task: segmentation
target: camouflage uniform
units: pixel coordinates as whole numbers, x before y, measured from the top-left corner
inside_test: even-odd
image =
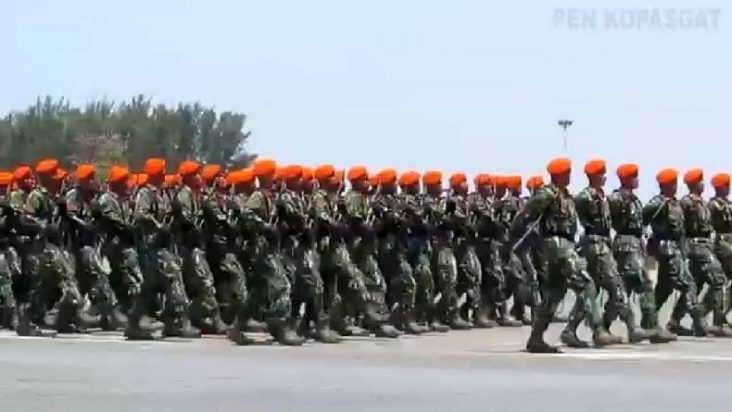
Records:
[[[305,195],[291,190],[284,190],[278,194],[276,201],[280,218],[282,241],[282,248],[294,288],[292,314],[293,319],[299,319],[301,305],[305,304],[305,318],[301,320],[300,331],[305,336],[311,336],[310,322],[314,323],[316,331],[314,336],[316,340],[326,343],[336,343],[340,341],[340,337],[334,332],[330,331],[329,320],[324,308],[324,289],[323,280],[320,273],[320,257],[315,248],[314,231],[311,208],[308,200]]]
[[[422,198],[423,213],[426,217],[430,228],[432,252],[431,259],[431,265],[435,283],[436,300],[434,319],[455,329],[465,329],[471,326],[458,315],[458,299],[456,290],[457,276],[457,261],[453,249],[454,234],[447,215],[447,199],[426,194]]]
[[[726,280],[725,275],[720,262],[715,255],[712,237],[714,230],[711,217],[711,212],[702,196],[688,194],[681,199],[680,204],[684,214],[685,249],[687,253],[688,264],[689,270],[695,282],[697,291],[701,292],[704,285],[708,285],[708,289],[701,304],[704,316],[712,312],[715,326],[707,331],[714,334],[722,333],[721,327],[724,323],[724,287]]]
[[[248,198],[243,212],[247,231],[252,232],[256,236],[252,244],[253,252],[252,272],[250,277],[249,298],[250,306],[262,311],[270,332],[280,343],[290,345],[302,345],[302,340],[292,330],[289,321],[292,311],[292,304],[291,300],[292,286],[279,249],[279,234],[274,220],[278,217],[275,202],[274,195],[267,191],[261,189],[256,191]]]
[[[495,202],[494,208],[495,212],[496,228],[494,247],[498,247],[501,260],[502,270],[505,280],[503,296],[504,300],[497,305],[498,323],[504,326],[522,326],[525,320],[525,308],[530,299],[529,285],[521,261],[515,252],[510,246],[511,227],[522,206],[520,198],[510,194]],[[513,297],[513,315],[517,318],[512,320],[508,313],[506,299]]]
[[[597,286],[607,291],[608,297],[604,310],[604,327],[609,330],[611,323],[618,317],[625,323],[630,343],[635,343],[646,339],[651,336],[636,325],[635,317],[629,302],[616,262],[612,253],[610,233],[612,226],[610,203],[604,192],[588,186],[575,197],[575,202],[579,219],[584,229],[581,243],[581,254],[587,260],[588,270]],[[621,339],[615,340],[620,343]]]
[[[392,323],[402,331],[412,334],[417,334],[427,331],[421,325],[416,324],[414,309],[415,304],[416,282],[413,275],[412,268],[407,259],[408,237],[408,231],[403,210],[402,199],[395,194],[379,192],[372,198],[371,207],[376,218],[374,222],[378,245],[378,255],[379,267],[388,282],[387,293],[387,301],[392,313]]]
[[[495,218],[495,212],[491,198],[486,197],[476,192],[467,196],[470,207],[470,212],[476,219],[476,252],[482,267],[481,296],[481,302],[478,313],[474,319],[474,327],[494,327],[494,322],[490,318],[495,314],[497,306],[506,301],[506,285],[500,253],[501,245],[496,237],[499,232]]]
[[[202,221],[202,216],[197,196],[188,185],[183,185],[173,196],[172,208],[174,212],[173,229],[179,253],[183,260],[182,268],[184,282],[187,294],[191,301],[190,314],[192,324],[207,334],[223,334],[226,328],[221,319],[214,284],[214,277],[203,249],[204,243],[204,236],[201,229]]]
[[[732,202],[726,197],[715,196],[708,202],[708,206],[711,216],[711,221],[713,228],[716,233],[715,237],[714,248],[715,253],[728,280],[732,280]],[[722,318],[726,321],[726,316],[730,310],[732,299],[731,291],[732,293],[732,288],[728,288],[727,293],[724,297],[726,301],[726,306]],[[715,324],[719,324],[715,318]]]
[[[0,308],[2,314],[0,321],[0,326],[10,329],[14,328],[17,322],[16,305],[15,295],[13,291],[13,279],[17,279],[21,274],[20,260],[15,249],[11,243],[15,233],[14,227],[15,213],[7,203],[5,196],[0,196]]]
[[[104,242],[102,248],[103,254],[108,257],[111,269],[110,278],[110,284],[117,298],[124,313],[130,312],[140,290],[143,278],[139,264],[137,252],[135,247],[134,228],[130,222],[131,214],[129,203],[112,191],[105,191],[97,198],[98,219],[100,228],[104,234]]]
[[[110,285],[110,274],[111,270],[107,257],[102,255],[100,234],[94,220],[94,215],[98,215],[99,206],[95,194],[93,198],[85,198],[85,194],[79,188],[73,188],[65,196],[66,217],[70,230],[70,240],[72,251],[76,260],[76,274],[82,295],[88,295],[92,304],[102,317],[102,327],[106,330],[115,330],[121,326],[120,317],[115,314],[117,299]]]
[[[467,321],[470,317],[468,312],[475,314],[479,312],[481,289],[480,291],[482,277],[481,264],[475,250],[476,237],[474,223],[474,218],[470,211],[469,205],[465,196],[453,193],[448,200],[447,207],[447,219],[452,228],[454,234],[453,243],[457,265],[457,282],[456,289],[458,296],[466,295],[466,300],[461,311],[461,318]]]
[[[546,258],[546,277],[543,287],[544,291],[542,304],[537,310],[527,348],[531,352],[553,352],[557,350],[549,346],[543,341],[543,333],[550,323],[559,304],[563,299],[568,288],[573,289],[578,297],[571,318],[567,326],[568,329],[576,328],[586,316],[594,331],[593,336],[597,345],[606,344],[607,334],[602,325],[602,319],[596,300],[596,291],[594,283],[586,271],[585,263],[577,254],[574,243],[577,227],[577,216],[572,195],[552,184],[548,184],[537,190],[535,194],[529,199],[521,212],[523,217],[516,220],[517,224],[534,221],[543,240],[542,245]]]
[[[138,252],[143,279],[137,303],[130,317],[126,337],[134,339],[145,339],[150,337],[144,330],[145,318],[154,316],[159,304],[159,295],[164,295],[164,306],[161,318],[165,326],[165,334],[171,336],[199,337],[201,332],[191,325],[189,315],[189,303],[183,279],[181,258],[173,251],[173,241],[170,231],[170,221],[172,213],[170,196],[161,189],[149,184],[139,189],[134,198],[133,220],[138,232]]]
[[[617,188],[608,198],[612,224],[616,233],[613,243],[613,254],[627,294],[634,293],[638,296],[641,316],[641,327],[647,329],[654,329],[660,332],[653,288],[653,283],[644,265],[645,253],[643,238],[642,203],[632,191]]]
[[[347,193],[344,198],[343,217],[348,229],[348,248],[352,259],[362,274],[368,298],[365,312],[367,328],[381,335],[388,337],[396,337],[400,334],[394,329],[385,325],[391,319],[386,299],[387,286],[377,261],[377,241],[376,234],[372,226],[374,217],[369,199],[359,192],[352,190]]]
[[[669,198],[662,195],[655,195],[643,209],[643,221],[645,225],[650,225],[653,233],[647,245],[649,255],[655,257],[658,261],[658,280],[655,290],[655,301],[657,310],[661,308],[675,288],[680,292],[680,296],[672,311],[669,329],[673,332],[687,333],[680,326],[680,321],[687,312],[691,314],[696,333],[701,335],[705,334],[701,307],[697,304],[696,285],[686,263],[685,253],[682,247],[682,242],[684,235],[684,212],[678,200],[674,197]]]

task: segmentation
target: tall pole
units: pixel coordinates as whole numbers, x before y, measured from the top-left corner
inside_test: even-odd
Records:
[[[573,120],[564,119],[560,119],[559,121],[558,119],[558,124],[563,130],[563,150],[565,151],[567,150],[568,132],[568,128],[573,124]]]

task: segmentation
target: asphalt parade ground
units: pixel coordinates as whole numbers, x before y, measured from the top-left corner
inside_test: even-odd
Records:
[[[339,346],[308,343],[299,349],[271,344],[260,334],[261,344],[237,348],[220,335],[194,340],[170,339],[153,342],[126,342],[120,333],[102,332],[46,338],[19,338],[11,332],[0,332],[0,411],[177,411],[509,411],[621,411],[729,410],[732,376],[732,339],[688,338],[666,345],[621,345],[602,349],[570,350],[558,355],[534,355],[522,351],[530,328],[523,327],[405,336],[399,339],[349,338]],[[561,324],[551,325],[548,341],[557,343]],[[622,334],[622,325],[614,324],[612,332]],[[582,330],[581,337],[589,339],[589,330]]]

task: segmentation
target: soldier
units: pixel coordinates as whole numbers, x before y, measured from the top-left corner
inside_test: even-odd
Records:
[[[117,299],[110,285],[110,275],[111,269],[107,258],[101,254],[102,241],[96,219],[99,213],[98,196],[99,186],[96,180],[96,169],[93,165],[82,164],[77,166],[74,174],[76,186],[67,192],[65,196],[65,207],[61,208],[63,217],[68,223],[70,229],[70,238],[71,248],[76,260],[76,274],[82,295],[88,295],[93,306],[101,316],[103,330],[114,330],[125,327],[127,317],[119,311]]]
[[[13,279],[17,279],[21,275],[20,260],[15,249],[12,244],[12,239],[15,235],[15,226],[14,221],[16,216],[8,201],[11,186],[13,182],[13,172],[0,172],[0,308],[1,312],[0,321],[0,326],[13,330],[18,321],[17,316],[15,295],[13,291]]]
[[[373,191],[369,183],[369,175],[367,169],[362,166],[355,166],[348,170],[347,176],[352,188],[344,195],[341,210],[341,217],[346,226],[346,235],[349,252],[354,263],[361,273],[367,293],[367,299],[366,311],[362,314],[366,316],[366,327],[380,337],[396,338],[402,333],[387,323],[391,319],[386,299],[387,285],[377,261],[377,252],[378,243],[376,233],[373,226],[375,217],[368,194]]]
[[[387,282],[387,301],[391,311],[391,320],[393,325],[404,332],[417,335],[427,331],[426,327],[416,323],[414,310],[415,300],[416,284],[411,266],[407,260],[408,236],[408,231],[403,208],[402,200],[397,194],[397,171],[393,169],[386,169],[377,174],[378,188],[371,201],[371,205],[375,218],[374,224],[377,238],[379,267]]]
[[[641,316],[640,327],[653,332],[650,338],[650,343],[665,343],[677,340],[676,336],[658,325],[658,314],[656,308],[653,283],[644,265],[645,253],[643,238],[642,205],[634,191],[638,186],[638,166],[634,164],[623,164],[617,168],[616,173],[620,181],[620,187],[614,191],[608,198],[610,208],[611,222],[616,233],[612,248],[614,257],[627,294],[634,293],[638,296]]]
[[[732,336],[732,332],[724,328],[724,287],[726,280],[721,264],[715,255],[713,246],[712,235],[714,231],[710,210],[702,196],[704,186],[703,171],[699,169],[691,169],[685,173],[684,180],[690,192],[681,199],[680,204],[684,214],[684,231],[689,271],[694,278],[696,290],[700,293],[705,283],[708,287],[701,304],[704,318],[709,312],[713,313],[713,326],[706,328],[709,334],[720,337]]]
[[[192,324],[206,334],[225,334],[226,326],[221,319],[214,284],[214,278],[203,249],[205,240],[202,230],[203,220],[199,202],[201,186],[201,180],[199,175],[200,165],[194,161],[186,160],[179,165],[178,175],[182,181],[178,190],[173,190],[172,200],[173,220],[173,230],[179,255],[183,258],[182,272],[187,294],[191,300],[190,313]]]
[[[329,321],[324,306],[324,287],[319,268],[320,264],[320,258],[315,249],[315,238],[310,201],[306,199],[301,190],[302,167],[297,165],[290,165],[283,169],[284,186],[276,198],[282,241],[281,247],[293,286],[292,320],[299,319],[301,305],[305,306],[305,318],[300,320],[300,335],[307,337],[312,337],[316,340],[323,343],[338,343],[341,339],[339,335],[330,329]],[[315,327],[315,333],[311,333],[311,321]]]
[[[551,176],[551,184],[543,186],[528,201],[521,212],[527,218],[517,219],[517,224],[529,221],[534,222],[527,230],[531,230],[537,225],[546,253],[546,277],[544,299],[536,314],[532,327],[532,331],[527,344],[527,351],[537,353],[557,353],[559,348],[548,345],[543,338],[543,334],[551,321],[554,313],[566,293],[568,287],[576,291],[577,299],[570,328],[577,325],[586,315],[593,330],[593,340],[598,347],[610,343],[610,336],[603,326],[599,309],[596,304],[596,291],[594,283],[585,270],[584,263],[575,250],[574,239],[576,234],[577,218],[574,201],[568,190],[571,173],[571,163],[569,159],[560,158],[551,161],[546,169]]]
[[[418,172],[411,171],[402,173],[399,178],[399,185],[401,189],[401,201],[407,228],[407,259],[411,267],[416,284],[415,295],[415,318],[418,323],[428,326],[429,330],[443,333],[449,331],[449,327],[435,318],[436,309],[435,302],[435,281],[431,263],[432,247],[430,240],[433,231],[422,206],[422,201],[420,193],[420,176]]]
[[[528,282],[520,260],[510,245],[510,234],[512,225],[523,205],[521,197],[522,180],[520,176],[507,176],[503,179],[502,190],[496,192],[495,211],[497,226],[496,237],[499,243],[501,261],[505,282],[504,300],[497,305],[497,321],[500,326],[518,327],[531,322],[525,312],[526,305],[529,300]],[[509,313],[506,300],[513,296],[513,310]],[[501,192],[505,191],[505,195]]]
[[[679,201],[676,197],[678,173],[675,169],[664,169],[657,174],[656,178],[661,192],[652,198],[643,208],[643,224],[651,226],[652,235],[648,242],[648,254],[658,260],[658,279],[655,291],[655,298],[656,310],[660,309],[675,288],[681,294],[672,312],[668,327],[669,331],[679,334],[689,334],[688,329],[682,327],[680,321],[687,312],[691,315],[694,326],[693,334],[701,336],[706,335],[702,308],[697,304],[696,286],[686,264],[682,243],[684,235],[684,213]]]
[[[475,176],[474,181],[476,191],[468,196],[471,214],[476,218],[476,252],[482,267],[481,269],[482,275],[479,312],[474,315],[473,326],[479,328],[490,328],[496,325],[492,315],[496,312],[496,307],[505,300],[505,282],[500,255],[500,245],[495,239],[496,232],[498,231],[493,202],[495,178],[488,174],[480,174]]]
[[[177,336],[193,338],[200,337],[200,330],[192,326],[189,315],[189,303],[183,280],[181,259],[173,250],[174,246],[171,231],[172,208],[170,195],[164,190],[165,160],[157,158],[150,158],[145,163],[146,184],[139,188],[134,199],[133,220],[138,232],[138,251],[143,277],[141,289],[136,303],[129,319],[129,326],[126,331],[127,339],[149,339],[153,337],[142,322],[144,316],[154,317],[159,302],[158,295],[163,294],[165,304],[161,318],[165,326],[164,333],[168,336]]]
[[[139,264],[135,241],[135,229],[131,222],[132,216],[129,199],[130,187],[130,174],[126,167],[114,166],[110,169],[107,181],[108,189],[100,194],[96,202],[96,219],[103,234],[102,253],[108,258],[111,270],[109,278],[110,284],[119,302],[119,311],[127,315],[135,311],[133,307],[138,300],[143,280],[143,276]],[[149,317],[145,317],[142,322],[142,326],[152,333],[162,332],[163,324]],[[127,329],[140,327],[139,322],[131,326],[128,321]]]
[[[718,173],[711,179],[711,183],[715,191],[715,195],[709,201],[708,206],[710,211],[713,228],[716,233],[714,245],[714,250],[717,257],[728,280],[732,280],[732,202],[728,199],[730,188],[730,175],[726,173]],[[728,288],[727,293],[724,297],[727,302],[721,321],[725,321],[730,308],[730,302],[732,302],[732,296],[729,294],[732,288]],[[715,319],[715,324],[719,325],[720,319]]]
[[[535,317],[536,308],[540,305],[541,299],[541,283],[545,277],[543,271],[544,267],[541,252],[541,238],[536,227],[527,233],[527,237],[515,250],[516,255],[521,263],[524,272],[526,276],[527,285],[529,294],[527,304],[531,309],[531,316],[532,322]],[[526,183],[526,187],[530,194],[528,198],[521,199],[524,206],[529,198],[541,188],[544,184],[543,177],[539,175],[530,177]],[[516,225],[516,227],[525,227],[531,222],[525,222],[524,224]],[[524,215],[517,215],[516,219],[523,219]],[[524,235],[521,232],[519,236]]]
[[[262,311],[270,333],[280,344],[292,346],[301,346],[304,340],[292,330],[290,323],[291,309],[291,284],[280,253],[279,236],[276,225],[278,217],[275,205],[274,178],[277,167],[275,160],[259,159],[253,164],[253,173],[259,182],[259,187],[247,200],[243,210],[246,230],[251,232],[255,237],[251,245],[253,252],[252,274],[250,278],[249,299],[252,308]]]
[[[584,229],[580,244],[582,256],[587,260],[588,270],[598,288],[604,289],[608,295],[603,317],[604,327],[609,331],[611,323],[619,317],[626,325],[628,338],[631,343],[637,343],[650,338],[651,333],[636,325],[634,314],[631,307],[611,250],[611,233],[612,224],[610,206],[604,190],[606,170],[605,160],[589,160],[585,166],[585,173],[590,184],[575,197],[575,202],[579,219]],[[576,343],[576,333],[566,337],[565,344],[570,345]],[[613,335],[614,343],[622,343],[622,338]]]

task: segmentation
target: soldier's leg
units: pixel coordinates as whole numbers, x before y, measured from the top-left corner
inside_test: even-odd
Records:
[[[438,294],[435,299],[437,301],[436,306],[436,320],[448,325],[451,329],[470,329],[471,324],[466,321],[459,316],[457,302],[458,298],[457,293],[457,261],[452,249],[446,246],[441,245],[437,245],[433,254],[433,265],[435,278],[436,290]]]
[[[410,265],[403,250],[395,245],[392,245],[388,250],[384,250],[380,255],[380,259],[383,264],[379,266],[387,270],[384,273],[387,283],[388,297],[389,305],[391,309],[391,322],[397,328],[409,334],[419,334],[427,331],[427,328],[416,323],[414,310],[415,304],[416,282]]]
[[[478,254],[482,269],[481,290],[479,311],[474,317],[473,325],[478,328],[491,328],[497,325],[494,320],[497,306],[506,300],[505,292],[506,288],[506,283],[501,265],[497,242],[484,241],[479,243]]]
[[[328,293],[330,323],[332,328],[342,335],[347,336],[367,336],[369,332],[352,322],[350,316],[358,312],[365,315],[367,325],[375,328],[387,321],[381,313],[372,312],[368,303],[370,298],[366,286],[364,275],[353,261],[349,252],[344,244],[333,245],[327,256],[327,262],[324,266],[329,273],[328,277],[332,277],[330,281],[326,283],[326,290],[331,289]]]
[[[309,333],[311,321],[315,326],[315,331],[314,338],[318,341],[324,343],[337,343],[341,341],[340,335],[330,329],[329,317],[325,310],[324,301],[324,284],[319,270],[320,262],[319,255],[312,249],[303,247],[298,251],[299,263],[296,274],[296,282],[300,283],[299,289],[301,290],[305,298],[305,316],[302,325],[307,327]]]
[[[461,318],[469,323],[472,318],[471,314],[475,314],[479,311],[480,299],[480,283],[482,275],[480,263],[473,247],[467,244],[464,244],[458,248],[456,256],[457,262],[457,292],[458,296],[465,296],[465,302],[459,313]]]
[[[534,353],[553,353],[560,352],[558,348],[547,344],[543,338],[544,333],[553,319],[555,313],[560,303],[564,298],[568,286],[567,279],[557,263],[544,260],[542,271],[545,275],[541,284],[542,292],[542,300],[536,311],[536,315],[533,320],[531,333],[526,346],[528,351]]]
[[[263,294],[264,301],[263,312],[270,334],[281,344],[291,346],[298,346],[303,343],[303,339],[297,335],[291,327],[290,320],[292,309],[292,288],[285,265],[280,256],[274,253],[267,253],[257,258],[254,269],[254,276],[261,280],[256,285],[264,287]]]
[[[2,306],[2,317],[0,320],[0,326],[8,329],[15,330],[18,321],[16,310],[16,301],[13,286],[13,279],[17,278],[21,271],[18,256],[13,248],[9,246],[4,246],[0,253],[0,298]]]
[[[379,337],[387,337],[394,338],[399,336],[400,332],[392,325],[388,325],[391,316],[386,300],[387,286],[374,255],[370,253],[358,253],[355,262],[363,275],[364,284],[368,293],[367,309],[363,312],[366,317],[367,327]]]
[[[189,309],[190,305],[184,283],[181,258],[165,248],[157,249],[157,260],[155,264],[158,279],[160,280],[164,295],[165,303],[161,317],[165,326],[164,331],[165,335],[170,336],[176,336],[194,338],[200,337],[201,331],[191,324]]]
[[[416,318],[418,322],[428,325],[429,330],[443,333],[449,331],[449,327],[435,320],[435,306],[434,302],[435,296],[435,289],[434,276],[431,266],[429,252],[425,251],[420,252],[416,259],[416,263],[413,267],[413,272],[415,276],[416,285],[415,300]]]
[[[186,291],[191,301],[189,311],[192,324],[206,334],[225,334],[226,326],[221,319],[214,284],[213,274],[209,266],[204,251],[199,248],[195,248],[191,250],[189,255],[183,258],[183,277]]]
[[[513,305],[510,313],[507,308],[507,300],[499,308],[499,324],[502,326],[510,326],[514,327],[523,326],[526,321],[527,324],[529,320],[525,312],[526,305],[529,298],[529,291],[528,287],[527,276],[523,269],[521,262],[515,253],[510,253],[505,262],[504,273],[507,273],[507,290],[506,295],[513,297]]]
[[[89,281],[89,289],[86,291],[92,304],[96,310],[101,316],[101,325],[104,330],[114,330],[125,327],[126,320],[116,311],[118,302],[116,296],[111,287],[109,280],[111,269],[108,261],[97,249],[90,246],[86,246],[81,249],[79,256],[80,256],[79,269],[77,273],[81,272],[83,277]]]
[[[729,323],[727,316],[732,308],[732,245],[729,241],[729,235],[725,235],[724,239],[718,238],[715,247],[715,253],[721,265],[723,271],[726,277],[726,288],[724,296],[724,313],[723,317],[725,322]]]
[[[713,326],[707,328],[707,332],[718,337],[725,337],[732,336],[732,332],[723,327],[726,322],[724,316],[724,288],[726,280],[721,264],[715,255],[710,244],[704,243],[705,244],[694,245],[690,247],[689,258],[689,268],[690,272],[697,282],[697,291],[700,291],[705,283],[708,288],[700,305],[703,317],[710,313],[713,315]]]
[[[679,298],[673,308],[668,326],[670,331],[679,335],[706,335],[705,325],[703,319],[703,310],[697,299],[697,290],[695,282],[689,271],[684,258],[678,246],[674,243],[662,247],[659,259],[659,286],[661,282],[662,271],[665,282],[669,282],[672,289],[679,290]],[[681,321],[687,313],[691,316],[693,324],[693,331],[681,326]],[[659,295],[657,286],[656,303],[658,309],[664,303],[668,296]],[[670,294],[667,288],[662,293]]]
[[[527,299],[525,303],[531,310],[531,320],[535,315],[535,311],[541,301],[539,282],[538,273],[531,257],[530,251],[526,250],[517,254],[518,258],[520,262],[526,277]],[[530,325],[532,322],[527,323],[523,318],[525,324]]]

